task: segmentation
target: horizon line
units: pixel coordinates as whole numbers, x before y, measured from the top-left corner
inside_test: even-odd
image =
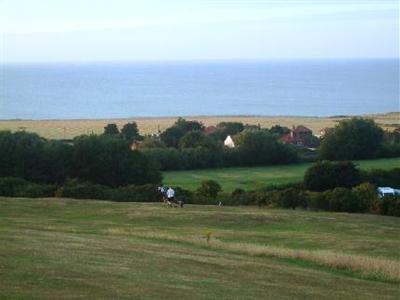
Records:
[[[145,59],[139,60],[129,59],[91,60],[67,60],[41,61],[0,61],[0,65],[14,65],[29,64],[33,65],[38,64],[92,64],[127,63],[133,63],[137,64],[142,63],[180,63],[213,62],[261,62],[284,61],[322,61],[331,60],[333,61],[344,60],[400,60],[400,56],[387,57],[385,56],[367,56],[365,57],[293,57],[291,58],[287,57],[265,58],[204,58],[182,59]]]

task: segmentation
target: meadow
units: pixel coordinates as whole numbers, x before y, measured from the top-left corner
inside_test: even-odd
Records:
[[[164,207],[160,204],[128,203],[115,203],[90,200],[82,201],[63,199],[20,199],[0,198],[0,299],[63,299],[67,298],[102,299],[320,299],[398,299],[400,278],[400,218],[370,215],[267,209],[252,207],[219,207],[190,205],[181,209]]]
[[[229,168],[202,170],[178,171],[163,172],[164,180],[164,184],[174,186],[179,186],[186,189],[193,190],[197,189],[203,180],[215,180],[219,182],[224,192],[231,192],[238,187],[245,190],[252,190],[274,185],[280,185],[290,183],[301,182],[305,172],[312,164],[310,163],[302,163],[304,164],[282,165],[277,166],[257,167]],[[400,158],[392,158],[388,159],[364,160],[355,162],[362,170],[379,169],[385,169],[400,168]]]
[[[0,120],[0,130],[7,130],[16,131],[23,130],[36,133],[45,138],[52,139],[71,139],[79,135],[86,134],[102,134],[105,126],[110,123],[116,123],[121,129],[124,124],[134,121],[137,122],[141,134],[157,134],[159,129],[162,131],[169,127],[176,121],[177,117],[144,117],[142,118],[114,119],[51,120]],[[233,121],[237,122],[241,122],[245,124],[259,125],[264,128],[269,128],[276,125],[286,126],[290,128],[295,125],[301,124],[310,128],[316,135],[320,134],[320,130],[326,127],[333,127],[340,121],[348,117],[316,117],[252,116],[192,116],[185,119],[201,121],[207,126],[215,125],[223,121],[229,122]],[[388,130],[392,130],[400,125],[400,112],[393,112],[393,113],[370,115],[364,116],[374,119],[377,124]]]

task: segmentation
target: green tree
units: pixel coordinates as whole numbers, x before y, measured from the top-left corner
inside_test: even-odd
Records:
[[[172,147],[177,148],[179,144],[180,139],[184,136],[185,133],[183,129],[176,126],[168,127],[165,131],[160,134],[160,138],[163,143],[168,147]]]
[[[361,206],[361,211],[364,212],[368,211],[372,213],[376,212],[378,209],[378,205],[377,203],[378,199],[377,190],[375,186],[373,184],[369,183],[363,183],[356,186],[352,189],[354,193],[358,198],[360,200]]]
[[[361,177],[359,169],[351,162],[339,162],[335,163],[327,161],[322,161],[315,164],[309,168],[306,172],[304,176],[304,184],[305,188],[311,191],[323,191],[334,188],[339,187],[343,187],[350,188],[354,186],[360,182],[360,177]]]
[[[237,145],[236,154],[238,156],[237,160],[241,162],[242,165],[252,166],[274,164],[295,162],[298,158],[297,153],[291,145],[285,145],[278,142],[277,137],[265,130],[245,130],[236,136],[235,137],[235,141]]]
[[[352,190],[345,188],[341,187],[337,187],[331,191],[327,192],[326,197],[326,201],[328,201],[329,209],[330,211],[347,212],[353,213],[362,211],[362,207],[361,203],[359,199]]]
[[[113,187],[134,184],[159,183],[161,180],[161,174],[152,162],[148,160],[145,156],[137,151],[132,151],[127,143],[119,138],[105,135],[101,136],[82,136],[75,139],[72,164],[73,164],[73,177],[99,184]]]
[[[187,133],[193,131],[202,131],[204,128],[203,124],[199,122],[195,121],[188,121],[182,118],[179,118],[174,124],[174,125],[168,128],[163,132],[160,135],[160,139],[164,142],[167,147],[173,147],[177,148],[179,145],[180,139]]]
[[[217,130],[210,136],[216,139],[221,141],[225,140],[228,135],[232,136],[237,134],[243,131],[244,127],[243,123],[237,122],[220,122],[217,126]]]
[[[222,189],[219,183],[213,180],[204,180],[206,181],[202,181],[201,186],[197,189],[197,193],[200,195],[214,199],[217,197],[218,193],[222,191]]]
[[[175,126],[181,129],[182,129],[182,131],[186,133],[192,131],[201,131],[204,129],[204,125],[200,122],[196,121],[188,121],[182,118],[178,118],[174,125]]]
[[[271,126],[270,133],[277,135],[279,137],[280,137],[286,134],[290,133],[290,129],[286,127],[278,125]]]
[[[320,155],[322,159],[331,160],[348,160],[373,158],[377,155],[382,145],[383,137],[383,130],[378,126],[377,126],[373,120],[358,118],[353,118],[350,120],[344,120],[323,138],[320,149]]]
[[[143,140],[143,138],[139,133],[138,127],[136,122],[133,122],[125,124],[121,130],[121,135],[123,138],[124,139],[130,143]]]
[[[207,147],[214,142],[201,131],[191,131],[187,133],[180,139],[179,146],[181,148],[194,148],[203,146]]]
[[[145,136],[143,139],[142,143],[139,145],[139,149],[143,149],[158,148],[165,148],[166,146],[160,139],[160,138],[153,136]]]
[[[107,124],[105,128],[104,126],[104,135],[108,135],[115,136],[119,135],[119,130],[117,125],[113,123],[109,124]]]

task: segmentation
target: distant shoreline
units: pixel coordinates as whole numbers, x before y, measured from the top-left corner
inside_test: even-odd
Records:
[[[198,118],[204,119],[205,118],[279,118],[290,118],[297,119],[302,118],[309,119],[307,118],[324,119],[340,119],[356,117],[368,117],[387,116],[399,114],[400,116],[400,111],[390,111],[392,112],[357,114],[359,115],[336,115],[324,116],[302,115],[248,115],[244,114],[234,115],[229,114],[227,115],[187,115],[165,116],[135,116],[127,117],[93,118],[75,118],[67,119],[59,118],[51,119],[53,118],[37,119],[21,119],[17,118],[13,119],[0,119],[0,122],[9,122],[20,121],[22,122],[27,121],[31,122],[52,121],[56,122],[61,121],[97,121],[120,120],[130,120],[134,119],[141,120],[169,119],[176,119],[180,117],[185,118],[191,119]]]
[[[222,63],[264,63],[287,62],[313,62],[330,61],[334,62],[343,61],[385,61],[399,61],[400,57],[323,57],[319,58],[307,57],[300,57],[298,58],[278,58],[234,59],[236,58],[228,59],[193,59],[151,60],[153,59],[145,60],[97,60],[89,61],[85,60],[79,61],[80,60],[50,61],[13,61],[1,62],[0,66],[16,66],[39,65],[47,65],[51,66],[56,65],[72,65],[119,64],[117,65],[126,64],[136,64],[140,65],[149,64],[166,64],[164,65],[173,64],[199,64]]]

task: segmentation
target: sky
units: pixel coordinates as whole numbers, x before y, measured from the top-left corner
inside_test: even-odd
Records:
[[[399,58],[399,0],[187,0],[0,0],[0,63],[25,62],[79,62],[102,61],[154,61],[187,60],[308,59],[337,58]]]

